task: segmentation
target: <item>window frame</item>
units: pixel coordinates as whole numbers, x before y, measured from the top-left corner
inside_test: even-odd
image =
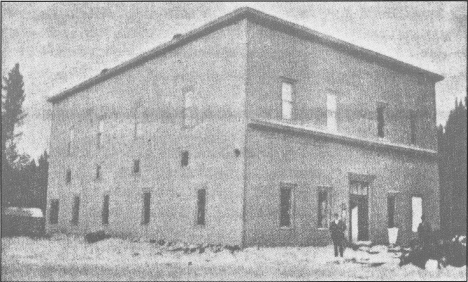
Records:
[[[280,182],[279,189],[279,210],[278,223],[279,229],[284,230],[289,230],[294,228],[295,216],[295,198],[294,194],[295,189],[297,186],[297,184],[285,182]],[[290,190],[289,213],[289,225],[282,225],[283,212],[282,205],[282,192],[281,194],[282,189],[288,189]]]
[[[386,103],[380,102],[377,105],[377,136],[380,138],[385,138],[385,111],[387,107]]]
[[[318,186],[317,193],[317,227],[318,229],[322,229],[324,230],[329,229],[329,225],[331,220],[333,202],[333,187],[329,186]],[[321,214],[320,199],[320,193],[324,191],[328,192],[327,193],[327,201],[328,207],[326,217],[326,226],[322,226],[319,219],[319,215]]]
[[[49,223],[50,225],[54,225],[58,224],[59,216],[59,212],[60,208],[59,203],[59,199],[51,199],[49,205]]]
[[[97,149],[101,149],[103,146],[103,138],[105,123],[104,118],[100,118],[98,121],[98,126],[96,136],[96,147]]]
[[[140,159],[133,159],[132,174],[137,175],[141,174],[141,163]]]
[[[142,225],[146,226],[150,224],[151,220],[151,192],[149,191],[144,191],[142,195],[142,214],[141,225]]]
[[[417,229],[418,229],[421,218],[419,218],[419,222],[415,228],[413,228],[414,224],[413,218],[414,220],[413,207],[413,198],[420,198],[421,200],[421,215],[424,215],[424,198],[422,194],[416,193],[410,195],[410,229],[411,229],[413,233],[417,233]]]
[[[72,147],[74,139],[74,126],[71,126],[69,130],[69,138],[67,146],[67,153],[69,156],[72,155]]]
[[[67,168],[66,171],[66,184],[70,184],[72,181],[72,173],[70,168]]]
[[[281,101],[280,107],[281,111],[280,112],[281,120],[285,121],[289,121],[294,119],[294,108],[295,102],[296,84],[296,80],[284,77],[280,77],[280,103]],[[285,100],[284,98],[283,85],[288,83],[291,87],[290,100]],[[285,102],[289,104],[290,108],[289,118],[286,118],[284,112],[284,108]]]
[[[190,155],[188,150],[183,150],[181,153],[181,161],[180,163],[181,167],[188,167],[190,162]]]
[[[396,222],[395,217],[396,213],[396,196],[398,196],[394,193],[390,193],[388,194],[387,195],[387,228],[391,228],[396,227]],[[390,199],[392,199],[393,204],[391,210],[389,203],[390,203]],[[392,212],[389,211],[392,210]]]
[[[195,110],[194,111],[195,103],[195,94],[194,89],[190,88],[183,90],[183,97],[182,118],[182,127],[185,128],[190,128],[194,127],[196,123]],[[187,101],[190,101],[190,105],[188,107],[187,105]]]
[[[417,121],[417,115],[415,110],[410,110],[410,144],[412,145],[416,145],[416,139]]]
[[[135,109],[135,114],[133,138],[136,139],[142,138],[144,136],[142,120],[142,107],[141,105],[137,105]]]
[[[78,226],[79,222],[80,207],[81,203],[81,199],[79,195],[74,195],[73,198],[72,208],[72,212],[71,225],[76,226]]]
[[[329,93],[328,92],[326,98],[327,118],[327,130],[333,132],[337,132],[338,130],[337,113],[338,103],[338,99],[337,95]],[[333,103],[330,102],[334,102],[333,105],[334,110],[333,108],[329,106]],[[333,99],[329,98],[333,97]],[[334,116],[333,117],[333,118],[330,117]]]
[[[96,164],[96,169],[95,180],[100,180],[102,179],[102,175],[101,172],[102,166],[100,164]]]
[[[102,219],[101,221],[102,225],[107,225],[109,224],[110,208],[110,195],[108,194],[104,194],[103,204],[101,218]]]
[[[207,223],[207,190],[209,190],[205,187],[202,188],[194,190],[196,191],[196,201],[195,220],[195,226],[202,227],[206,227]],[[201,224],[199,220],[201,218],[199,217],[200,211],[200,192],[203,191],[203,197],[204,195],[203,202],[203,208],[202,212],[203,216],[203,221]]]

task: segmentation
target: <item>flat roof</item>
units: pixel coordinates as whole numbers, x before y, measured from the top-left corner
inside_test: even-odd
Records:
[[[246,18],[251,21],[269,28],[279,30],[300,37],[313,40],[350,54],[361,59],[377,63],[390,68],[395,69],[400,72],[404,72],[423,75],[432,81],[437,82],[443,80],[443,76],[381,54],[358,46],[333,37],[267,14],[248,7],[243,7],[236,10],[204,25],[154,48],[134,58],[107,70],[55,95],[50,96],[47,100],[52,103],[58,102],[80,91],[90,87],[137,66],[188,43],[217,30],[235,23]]]

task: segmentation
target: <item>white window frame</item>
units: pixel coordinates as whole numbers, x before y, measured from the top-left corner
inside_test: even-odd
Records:
[[[282,80],[281,83],[281,97],[282,101],[281,106],[281,115],[283,120],[292,120],[293,118],[294,95],[294,84],[292,81]],[[285,88],[288,84],[290,87],[290,93],[287,92]]]
[[[337,96],[333,94],[327,94],[327,128],[329,131],[336,132],[337,130],[337,121],[336,117],[337,107]]]
[[[423,199],[421,195],[412,195],[411,198],[411,217],[412,231],[417,233],[419,225],[421,222],[421,218],[423,214]]]

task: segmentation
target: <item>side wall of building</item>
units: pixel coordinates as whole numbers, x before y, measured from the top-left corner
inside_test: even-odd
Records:
[[[248,36],[247,115],[249,120],[256,119],[273,120],[317,130],[327,131],[327,94],[335,95],[337,102],[337,133],[366,140],[436,150],[435,97],[434,83],[413,75],[399,73],[374,63],[363,60],[321,44],[253,23],[249,21]],[[349,173],[365,174],[374,177],[369,200],[370,235],[372,240],[387,241],[386,199],[389,192],[398,191],[396,208],[400,229],[401,239],[406,240],[412,236],[408,219],[411,202],[410,194],[423,195],[423,208],[435,227],[439,227],[439,219],[437,162],[432,158],[421,158],[396,152],[386,152],[379,149],[369,149],[328,141],[318,141],[310,136],[298,137],[289,133],[274,133],[251,128],[247,131],[246,202],[245,236],[247,245],[258,244],[286,245],[297,244],[323,244],[329,241],[328,229],[317,229],[317,188],[322,185],[333,189],[333,212],[338,212],[342,204],[349,204]],[[294,228],[286,230],[279,229],[279,182],[296,183]],[[281,84],[284,79],[294,83],[292,120],[281,120]],[[377,105],[385,105],[385,138],[377,137]],[[416,143],[411,145],[410,111],[416,112]]]
[[[48,200],[60,199],[59,223],[55,225],[47,224],[48,231],[58,230],[80,233],[103,229],[115,235],[196,242],[241,244],[243,200],[245,123],[244,119],[246,62],[246,21],[244,20],[211,33],[63,100],[54,105],[51,138],[51,149]],[[184,93],[191,92],[195,125],[186,129],[183,125]],[[197,224],[197,189],[206,189],[206,223],[204,227]],[[74,194],[81,197],[79,223],[74,227],[70,222]],[[143,195],[146,191],[151,193],[150,224],[143,225]],[[107,194],[110,198],[109,225],[102,225],[103,196]],[[71,155],[67,154],[68,131],[71,127],[75,128]],[[98,149],[96,143],[100,120],[103,120],[102,146]],[[189,162],[187,167],[181,167],[181,155],[183,151],[189,152]],[[142,135],[135,137],[134,132],[137,119],[141,125]],[[65,183],[66,168],[71,168],[72,180],[70,184]],[[140,160],[140,173],[133,173],[133,160]],[[101,179],[95,179],[97,165],[101,165]],[[235,149],[240,149],[240,155],[235,153]]]

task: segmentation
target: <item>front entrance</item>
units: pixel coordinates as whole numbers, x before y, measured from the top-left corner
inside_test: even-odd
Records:
[[[354,181],[350,183],[350,200],[349,204],[350,210],[349,212],[350,216],[350,220],[349,224],[350,228],[350,241],[354,242],[359,241],[369,241],[369,226],[368,221],[369,217],[368,200],[368,188],[369,184],[366,182],[362,182]]]

